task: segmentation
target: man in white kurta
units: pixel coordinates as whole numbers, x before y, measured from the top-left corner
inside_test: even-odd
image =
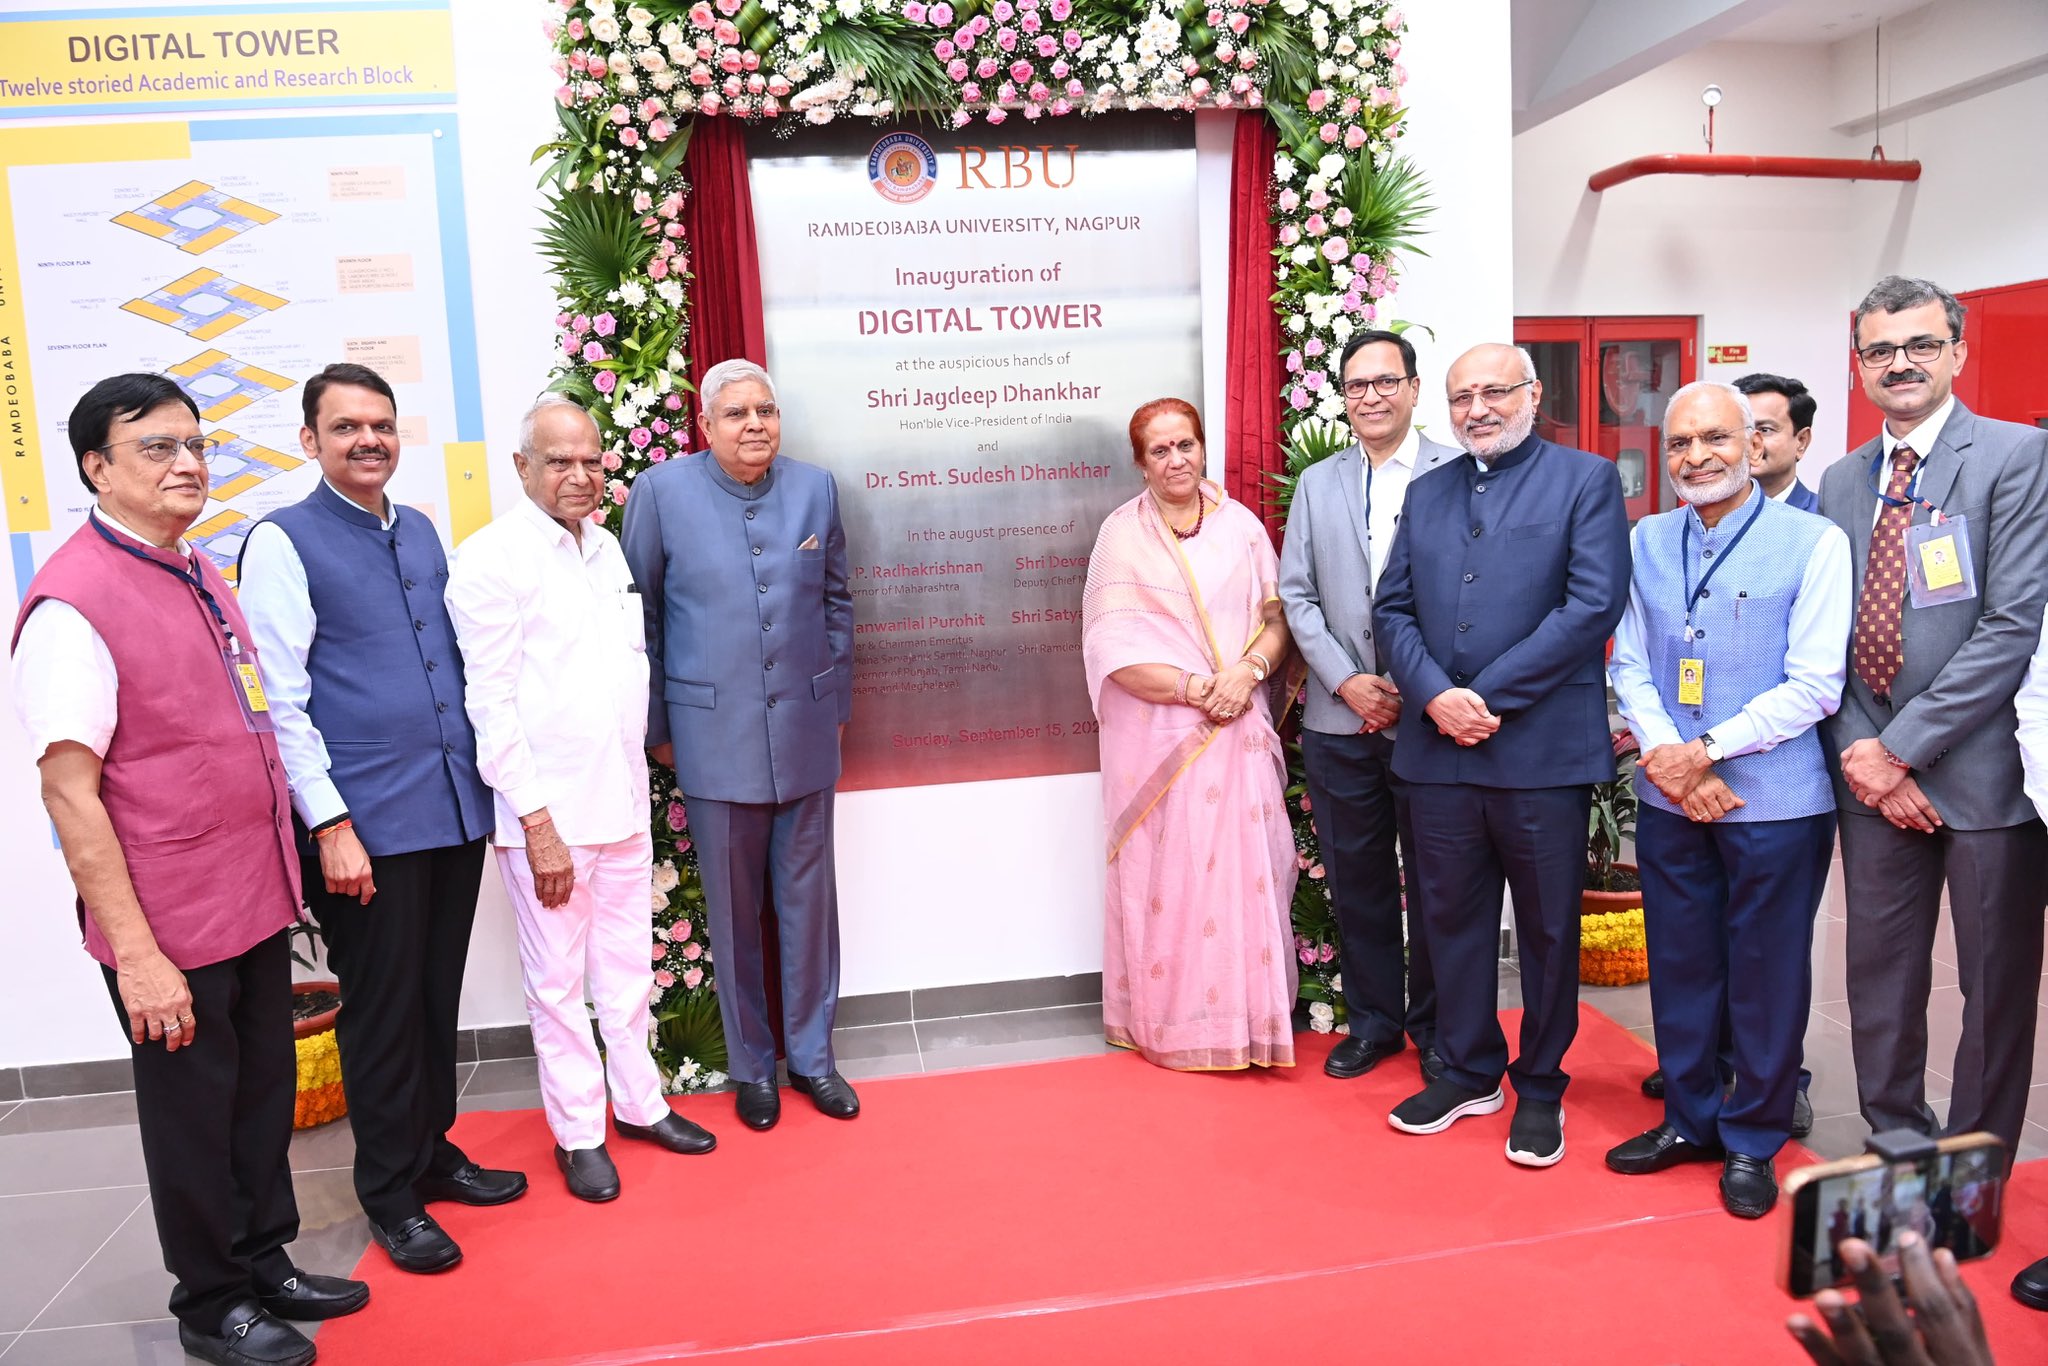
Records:
[[[573,1195],[594,1202],[619,1194],[619,1176],[604,1146],[607,1074],[618,1131],[682,1153],[709,1152],[715,1137],[669,1109],[647,1043],[649,1030],[652,856],[644,749],[649,681],[640,598],[615,537],[589,519],[602,500],[606,477],[599,434],[589,415],[572,401],[550,394],[526,414],[515,459],[526,497],[461,545],[445,596],[465,661],[466,707],[477,735],[479,771],[495,793],[496,860],[516,917],[526,999],[547,1120],[556,1140],[556,1158]],[[607,1048],[601,1063],[584,1005],[586,986]]]

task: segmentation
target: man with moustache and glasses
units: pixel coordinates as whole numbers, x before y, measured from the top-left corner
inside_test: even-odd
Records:
[[[2025,793],[2014,700],[2041,632],[2048,581],[2048,431],[1978,417],[1953,396],[1953,383],[1968,359],[1962,305],[1931,281],[1891,276],[1874,286],[1854,312],[1854,354],[1867,396],[1886,416],[1880,435],[1829,468],[1821,481],[1821,508],[1850,538],[1857,593],[1846,690],[1840,711],[1822,729],[1836,770],[1846,902],[1847,986],[1861,1113],[1874,1130],[1938,1131],[1924,1088],[1932,952],[1946,880],[1964,1006],[1946,1131],[1989,1130],[2015,1146],[2027,1111],[2042,960],[2048,833]],[[2048,1304],[2048,1276],[2035,1291]]]
[[[462,660],[443,598],[448,569],[437,529],[424,515],[385,496],[401,451],[392,389],[376,372],[356,364],[334,364],[306,382],[301,446],[323,475],[309,498],[272,513],[249,534],[240,563],[240,597],[262,654],[295,810],[312,843],[301,855],[308,902],[319,920],[343,999],[336,1030],[356,1150],[353,1179],[373,1238],[402,1270],[432,1273],[455,1265],[462,1250],[424,1210],[428,1200],[499,1204],[525,1193],[523,1174],[483,1169],[446,1138],[456,1116],[456,1018],[492,803],[476,766],[476,743],[465,709]]]
[[[1610,1169],[1634,1176],[1693,1161],[1721,1161],[1723,1206],[1738,1217],[1759,1218],[1777,1201],[1772,1159],[1790,1135],[1811,988],[1810,935],[1834,849],[1835,803],[1816,724],[1839,706],[1851,612],[1848,541],[1838,527],[1772,499],[1751,476],[1763,444],[1749,400],[1734,386],[1697,381],[1674,394],[1664,422],[1666,469],[1684,507],[1645,518],[1635,528],[1630,602],[1616,635],[1610,671],[1620,708],[1640,746],[1638,830],[1654,1019],[1665,1087],[1665,1122],[1607,1153]],[[1724,1099],[1719,1059],[1725,1034],[1737,1082]]]
[[[1517,1165],[1548,1168],[1564,1156],[1562,1059],[1576,1032],[1580,901],[1592,785],[1614,775],[1603,672],[1605,644],[1626,604],[1629,573],[1627,521],[1618,470],[1600,456],[1555,445],[1532,434],[1542,387],[1526,351],[1492,343],[1467,351],[1446,376],[1452,426],[1466,455],[1414,480],[1376,598],[1375,624],[1404,703],[1393,773],[1408,786],[1417,844],[1416,892],[1437,978],[1440,1076],[1393,1110],[1389,1124],[1407,1133],[1437,1134],[1463,1116],[1495,1113],[1503,1106],[1502,1077],[1511,1075],[1519,1098],[1505,1153]],[[1504,887],[1512,891],[1525,996],[1519,1052],[1511,1065],[1496,1009],[1498,933]]]

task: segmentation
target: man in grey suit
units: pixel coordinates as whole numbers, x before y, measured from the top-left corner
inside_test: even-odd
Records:
[[[1937,1131],[1924,1091],[1932,949],[1946,878],[1959,960],[1964,1025],[1952,1069],[1949,1132],[1987,1129],[2016,1145],[2027,1107],[2042,960],[2048,833],[2024,793],[2014,701],[2040,633],[2048,578],[2048,432],[1976,416],[1952,396],[1952,383],[1967,359],[1962,306],[1938,284],[1893,276],[1878,282],[1855,311],[1855,344],[1866,395],[1887,417],[1880,435],[1825,471],[1820,509],[1850,536],[1857,595],[1847,686],[1840,711],[1822,726],[1835,767],[1847,905],[1847,985],[1861,1110],[1873,1130]]]
[[[839,734],[851,713],[853,610],[836,485],[826,470],[779,456],[780,415],[770,375],[749,361],[730,359],[705,374],[699,422],[710,447],[639,475],[627,509],[621,545],[644,600],[648,653],[662,673],[650,706],[649,753],[677,772],[697,849],[738,1116],[749,1127],[765,1131],[779,1119],[775,1040],[767,1008],[762,926],[765,887],[772,884],[778,930],[782,1017],[791,1084],[829,1116],[851,1120],[858,1112],[858,1097],[834,1067],[831,1036],[838,989],[839,955],[833,835],[834,788],[840,772]]]
[[[1305,696],[1302,748],[1311,804],[1339,929],[1341,977],[1350,1033],[1326,1059],[1325,1073],[1342,1079],[1361,1076],[1414,1040],[1426,1082],[1436,1076],[1434,981],[1418,915],[1409,918],[1409,939],[1404,953],[1401,861],[1414,868],[1405,791],[1392,778],[1391,763],[1402,698],[1377,657],[1371,621],[1373,587],[1390,551],[1410,479],[1453,458],[1458,452],[1422,437],[1412,426],[1419,383],[1414,345],[1395,332],[1368,329],[1353,336],[1341,356],[1340,373],[1346,411],[1357,442],[1304,471],[1295,488],[1280,565],[1280,592],[1290,629],[1312,672]]]

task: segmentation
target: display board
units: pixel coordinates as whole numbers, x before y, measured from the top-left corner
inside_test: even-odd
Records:
[[[1080,606],[1088,556],[1103,517],[1141,488],[1126,430],[1139,404],[1170,395],[1202,407],[1201,302],[1193,122],[1131,113],[1017,132],[1008,144],[993,130],[828,128],[783,141],[766,134],[749,145],[769,360],[778,382],[785,454],[828,467],[838,482],[849,547],[856,622],[853,721],[845,735],[842,791],[1089,771],[1097,767],[1095,724],[1080,657]]]

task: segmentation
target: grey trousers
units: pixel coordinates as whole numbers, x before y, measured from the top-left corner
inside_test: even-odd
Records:
[[[833,1070],[832,1035],[839,985],[839,945],[833,836],[834,790],[829,788],[783,803],[731,803],[684,794],[690,829],[697,851],[731,1078],[742,1083],[775,1080],[776,1044],[768,1011],[763,944],[763,906],[771,885],[776,914],[784,1045],[791,1072],[820,1077]]]
[[[1948,885],[1963,1003],[1962,1030],[1952,1065],[1953,1088],[1947,1132],[1990,1131],[2016,1147],[2029,1099],[2043,957],[2043,912],[2048,903],[2048,831],[2040,821],[1985,831],[1901,831],[1880,817],[1844,812],[1840,827],[1847,905],[1847,988],[1860,1107],[1872,1130],[1907,1129],[1933,1135],[1938,1125],[1925,1097],[1932,956],[1944,879]]]

